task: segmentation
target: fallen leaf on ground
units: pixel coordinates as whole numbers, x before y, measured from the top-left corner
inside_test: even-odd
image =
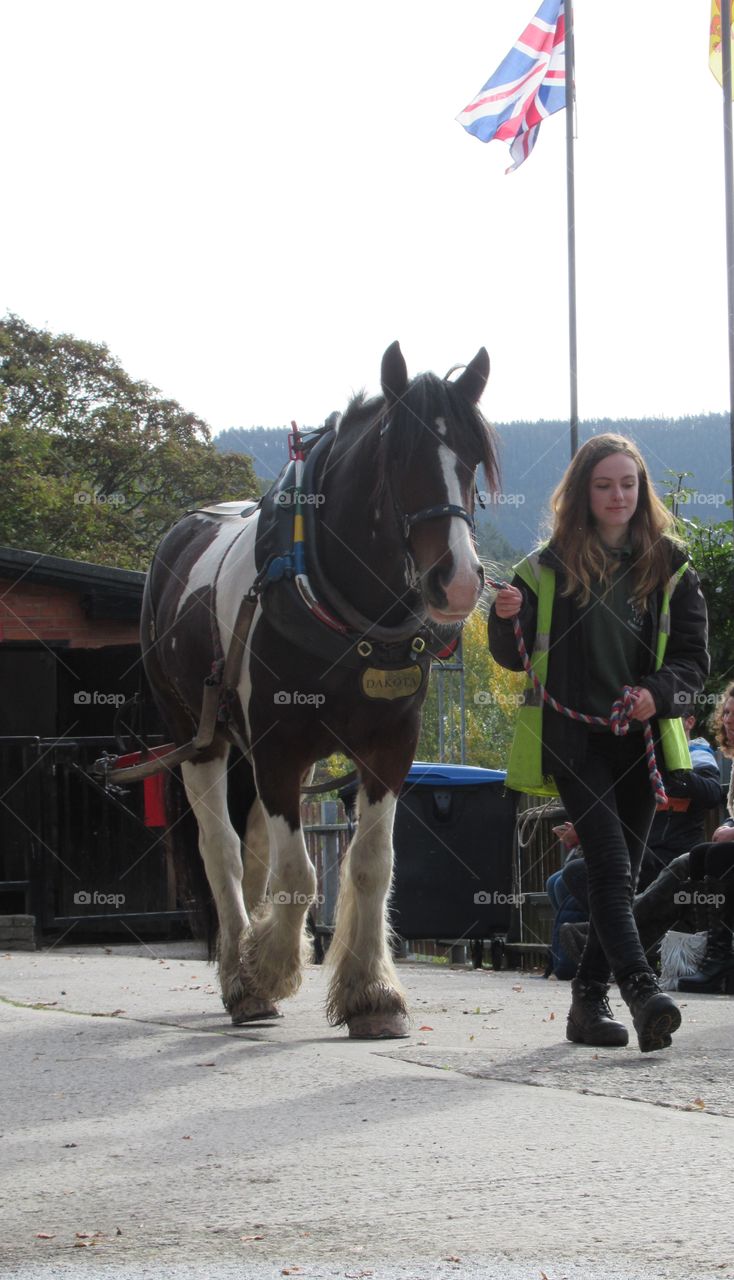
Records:
[[[247,1242],[263,1240],[265,1237],[261,1234],[254,1234],[252,1235],[246,1235],[240,1236],[240,1242]]]
[[[419,1028],[419,1031],[425,1032],[426,1031],[433,1031],[433,1027],[426,1025],[424,1025]]]
[[[522,985],[517,984],[512,986],[512,990],[518,992],[522,992],[524,988],[523,987]]]
[[[705,1108],[706,1104],[702,1098],[698,1097],[693,1100],[693,1105],[700,1108]]]
[[[54,1239],[55,1235],[51,1233],[41,1232],[36,1233],[36,1238],[43,1239]]]

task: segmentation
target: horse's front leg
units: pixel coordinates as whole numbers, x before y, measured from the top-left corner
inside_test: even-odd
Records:
[[[373,777],[364,782],[364,776],[358,792],[358,826],[343,863],[334,936],[326,957],[331,973],[326,1015],[334,1026],[347,1024],[351,1038],[393,1038],[407,1035],[409,1022],[406,1004],[391,958],[386,908],[392,873],[393,858],[392,833],[397,796]]]
[[[216,907],[219,927],[218,949],[219,975],[223,1002],[235,1024],[276,1016],[278,1012],[268,994],[254,991],[240,958],[251,926],[243,900],[242,879],[243,875],[241,841],[230,820],[227,801],[227,757],[229,749],[225,747],[221,755],[204,763],[182,763],[182,775],[188,799],[197,821],[199,836],[199,848]]]
[[[316,874],[307,851],[301,826],[300,805],[301,769],[297,767],[288,768],[282,757],[278,760],[269,756],[267,760],[255,760],[255,771],[262,813],[269,837],[270,853],[270,900],[257,912],[245,941],[242,961],[251,990],[274,1001],[294,994],[300,986],[303,965],[311,959],[311,948],[305,932],[305,919],[316,892]]]

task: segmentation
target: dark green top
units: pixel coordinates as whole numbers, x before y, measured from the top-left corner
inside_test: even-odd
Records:
[[[579,710],[608,718],[613,703],[620,696],[623,686],[636,684],[643,666],[641,638],[645,614],[632,599],[632,576],[630,570],[631,549],[627,546],[618,549],[606,548],[607,552],[620,560],[620,566],[606,588],[599,581],[591,584],[591,601],[582,612],[585,648],[590,662],[586,673],[587,705]],[[632,722],[630,728],[639,728],[638,722]]]

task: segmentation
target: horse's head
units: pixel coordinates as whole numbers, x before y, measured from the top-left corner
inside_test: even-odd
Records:
[[[489,356],[483,347],[454,382],[424,373],[411,381],[397,341],[384,352],[381,375],[385,406],[381,432],[383,492],[389,495],[405,548],[413,586],[419,590],[428,616],[437,623],[454,623],[466,617],[477,604],[484,582],[483,569],[475,551],[473,523],[477,469],[483,466],[490,490],[497,486],[497,466],[494,434],[477,407],[489,375]]]

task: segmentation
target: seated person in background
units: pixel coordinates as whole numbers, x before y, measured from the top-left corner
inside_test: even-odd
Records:
[[[566,954],[561,940],[560,931],[564,924],[575,924],[588,921],[588,907],[578,902],[573,896],[565,880],[564,872],[569,863],[583,856],[578,837],[571,823],[567,821],[551,829],[566,851],[564,867],[550,875],[545,887],[554,911],[554,920],[551,943],[551,950],[546,976],[553,972],[559,980],[571,980],[575,975],[579,957],[574,953],[573,957]]]
[[[691,849],[688,874],[692,884],[701,886],[707,913],[707,940],[705,954],[698,973],[679,981],[679,991],[709,993],[734,990],[734,957],[732,943],[732,929],[734,925],[734,772],[733,768],[727,796],[728,819],[714,832],[712,841],[700,844]],[[722,703],[714,721],[721,752],[730,757],[734,756],[734,682],[725,691]]]
[[[636,891],[641,893],[656,879],[661,870],[682,854],[687,853],[704,839],[705,811],[722,803],[720,774],[714,751],[704,737],[690,738],[696,724],[696,715],[692,712],[681,719],[688,739],[692,766],[690,771],[664,775],[663,779],[669,805],[656,811],[648,838]]]

